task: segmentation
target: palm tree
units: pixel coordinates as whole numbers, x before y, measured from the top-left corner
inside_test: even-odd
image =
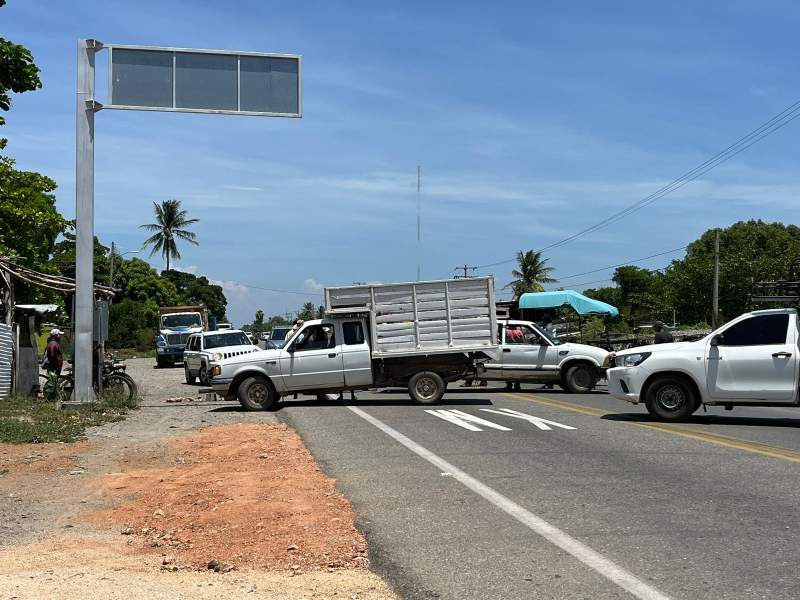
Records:
[[[503,288],[511,288],[514,293],[514,300],[518,300],[523,293],[544,291],[543,284],[554,283],[558,281],[549,275],[555,268],[547,266],[548,259],[543,258],[541,253],[530,250],[526,252],[520,251],[517,254],[518,269],[513,270],[512,274],[516,279]]]
[[[170,259],[180,259],[181,255],[177,247],[176,238],[197,245],[196,234],[185,229],[188,225],[196,223],[199,219],[186,219],[186,210],[181,210],[181,201],[173,199],[167,199],[160,204],[153,202],[156,219],[156,223],[140,225],[139,227],[155,233],[143,243],[143,248],[153,245],[149,256],[153,256],[158,251],[166,261],[166,271],[170,271]]]

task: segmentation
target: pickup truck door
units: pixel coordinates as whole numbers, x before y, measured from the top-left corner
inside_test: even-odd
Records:
[[[558,352],[546,337],[528,325],[518,324],[508,324],[505,329],[505,340],[501,348],[503,378],[510,381],[517,379],[542,378],[546,379],[548,375],[552,375],[558,368]]]
[[[796,396],[798,375],[798,350],[797,327],[794,316],[787,313],[754,315],[734,323],[706,342],[706,377],[709,396],[714,400],[732,399],[771,402],[793,402]]]
[[[200,348],[199,344],[200,340],[200,336],[190,336],[187,343],[184,353],[184,363],[186,367],[192,371],[196,371],[199,367],[196,363],[197,352]]]
[[[372,384],[373,380],[371,366],[371,352],[366,337],[366,328],[363,320],[342,320],[341,324],[343,339],[341,347],[344,373],[344,382],[347,387],[367,386]]]
[[[291,344],[282,350],[280,360],[281,375],[287,390],[334,389],[344,387],[344,371],[341,345],[336,342],[341,336],[333,321],[325,321],[321,324],[314,324],[304,327],[294,338]]]

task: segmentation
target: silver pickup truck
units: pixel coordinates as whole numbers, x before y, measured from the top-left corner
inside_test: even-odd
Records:
[[[499,325],[498,337],[500,344],[499,358],[479,365],[475,378],[479,380],[505,381],[508,385],[525,382],[534,383],[555,383],[567,391],[574,393],[589,393],[604,376],[610,352],[598,347],[562,341],[543,332],[535,323],[515,320],[502,320]]]
[[[493,278],[470,279],[332,288],[325,289],[327,318],[307,322],[279,349],[265,350],[212,362],[210,382],[216,393],[230,400],[237,399],[248,410],[270,409],[282,396],[298,393],[318,395],[379,387],[406,386],[411,398],[420,404],[433,404],[441,399],[448,384],[473,371],[479,363],[496,357],[498,350]]]

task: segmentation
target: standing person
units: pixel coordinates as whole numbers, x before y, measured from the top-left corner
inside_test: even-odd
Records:
[[[655,332],[654,344],[669,343],[673,343],[674,339],[672,334],[668,332],[663,330],[665,326],[663,322],[657,321],[653,324],[653,328]]]
[[[556,330],[552,318],[549,314],[542,315],[540,326],[544,333],[551,339],[556,337]]]
[[[297,318],[294,322],[292,327],[285,337],[285,341],[287,341],[304,325],[304,320]]]
[[[63,333],[60,329],[55,328],[51,330],[45,351],[46,363],[46,369],[48,373],[54,372],[56,376],[60,375],[63,365],[63,353],[60,344],[60,338]]]

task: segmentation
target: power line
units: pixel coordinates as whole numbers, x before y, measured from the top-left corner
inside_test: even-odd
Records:
[[[615,213],[593,225],[544,247],[538,250],[540,252],[567,244],[584,235],[594,232],[634,213],[651,204],[691,182],[742,152],[785,126],[800,116],[800,101],[797,101],[755,129],[740,138],[726,148],[656,191],[624,209]],[[480,268],[486,268],[514,262],[516,258],[478,266]]]
[[[583,282],[570,284],[570,287],[577,288],[594,284],[607,282],[614,281],[613,279],[604,279],[602,280],[598,280],[587,282]],[[645,269],[653,273],[654,273],[668,269],[672,265],[667,265],[661,268],[653,269]],[[560,289],[558,288],[564,286],[560,286],[546,291],[554,291]]]
[[[306,296],[323,296],[322,292],[301,291],[293,290],[289,290],[270,288],[256,286],[233,281],[231,283],[237,284],[247,288],[252,289],[271,292],[277,293],[281,293],[294,294]]]
[[[678,248],[661,252],[644,257],[627,261],[623,263],[613,265],[562,277],[558,279],[559,282],[576,277],[604,271],[609,269],[621,267],[640,262],[657,257],[676,252],[687,249],[688,245]]]

